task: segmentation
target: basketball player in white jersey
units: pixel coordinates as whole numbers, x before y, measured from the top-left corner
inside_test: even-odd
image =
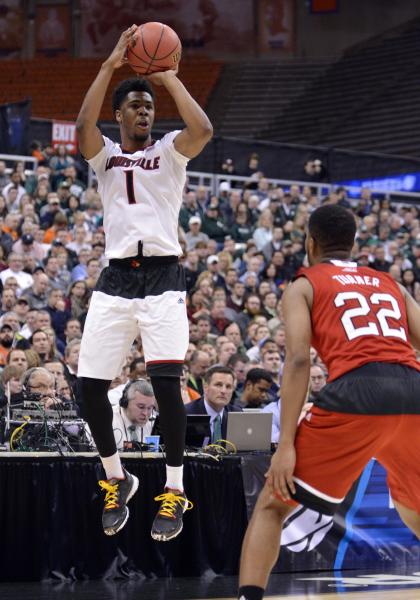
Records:
[[[102,136],[96,125],[108,86],[115,69],[126,63],[126,47],[132,41],[136,28],[135,24],[122,34],[114,50],[104,63],[86,95],[77,120],[77,127],[80,150],[95,171],[103,204],[106,251],[110,266],[102,272],[93,294],[82,339],[78,373],[81,378],[85,414],[97,447],[106,475],[106,480],[98,482],[106,494],[102,521],[106,535],[114,535],[125,525],[129,514],[127,504],[136,491],[139,483],[138,479],[123,468],[115,445],[112,427],[112,409],[106,396],[111,380],[120,373],[123,362],[134,340],[140,331],[147,369],[158,405],[162,432],[165,440],[167,477],[164,492],[156,498],[160,506],[152,527],[152,538],[162,541],[170,540],[181,532],[183,512],[190,506],[183,489],[183,461],[186,421],[180,386],[180,378],[188,343],[188,328],[184,274],[178,259],[182,252],[178,239],[178,214],[181,207],[188,160],[199,154],[212,135],[212,126],[208,118],[177,77],[175,70],[156,73],[148,77],[151,83],[164,86],[172,97],[186,126],[183,130],[169,133],[158,142],[152,141],[151,132],[155,114],[153,89],[146,79],[135,78],[124,81],[113,91],[113,112],[120,127],[121,145]]]

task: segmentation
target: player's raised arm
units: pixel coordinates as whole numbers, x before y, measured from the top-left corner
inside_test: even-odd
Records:
[[[411,344],[415,349],[420,351],[420,307],[411,295],[407,291],[402,285],[398,285],[404,297],[406,306],[407,316],[408,328],[410,339]]]
[[[177,151],[190,159],[198,155],[213,135],[213,128],[211,123],[207,116],[182,83],[177,76],[177,70],[170,70],[154,74],[146,77],[155,85],[163,85],[173,98],[176,104],[180,115],[187,127],[174,139],[174,144]]]
[[[118,42],[108,59],[102,65],[98,74],[87,92],[81,107],[76,123],[79,145],[81,152],[86,159],[93,158],[103,148],[103,141],[102,136],[97,126],[97,123],[108,86],[112,77],[114,70],[126,63],[126,54],[127,46],[133,38],[134,33],[137,29],[137,25],[133,25],[122,33]]]

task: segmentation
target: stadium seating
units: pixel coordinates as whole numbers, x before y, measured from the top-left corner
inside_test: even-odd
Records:
[[[52,119],[75,120],[85,93],[100,67],[101,59],[81,59],[61,58],[47,59],[43,58],[29,61],[2,61],[2,85],[0,91],[0,103],[12,102],[32,97],[32,116]],[[203,58],[187,59],[182,61],[181,70],[182,79],[192,94],[202,106],[205,106],[209,95],[219,76],[222,63]],[[100,118],[105,121],[113,121],[110,98],[112,89],[122,78],[132,76],[134,72],[127,66],[116,72],[111,82]],[[158,119],[176,119],[178,115],[174,104],[170,97],[157,88]]]
[[[305,90],[303,94],[285,110],[277,115],[262,132],[263,137],[277,141],[328,145],[347,148],[410,155],[417,155],[420,144],[420,115],[417,109],[420,97],[420,81],[418,77],[420,58],[420,19],[416,19],[350,49],[341,59],[333,64]]]
[[[224,136],[243,137],[261,137],[261,131],[266,129],[268,123],[272,117],[281,115],[288,106],[306,90],[312,81],[320,76],[331,62],[331,59],[317,59],[313,60],[299,59],[286,59],[279,62],[267,61],[250,61],[227,65],[223,69],[222,75],[211,97],[207,110],[217,133]]]

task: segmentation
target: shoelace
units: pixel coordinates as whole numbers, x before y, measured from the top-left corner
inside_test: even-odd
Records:
[[[171,492],[166,492],[154,498],[157,502],[161,501],[162,505],[159,511],[159,515],[174,519],[177,505],[180,505],[183,509],[187,510],[191,510],[193,507],[193,503],[188,500],[188,499],[181,495],[177,495]]]
[[[118,483],[114,484],[110,484],[109,482],[101,479],[98,483],[101,488],[106,491],[105,498],[105,510],[110,510],[119,507],[117,500],[118,500]]]

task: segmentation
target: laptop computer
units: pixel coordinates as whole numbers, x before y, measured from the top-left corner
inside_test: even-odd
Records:
[[[199,448],[203,446],[203,443],[206,438],[211,439],[210,416],[206,414],[198,415],[193,415],[187,415],[186,442],[186,446]],[[157,415],[152,431],[152,435],[161,435],[160,444],[165,445],[164,437],[163,439],[159,419],[159,415]]]
[[[270,451],[271,445],[272,413],[236,412],[229,412],[227,423],[227,440],[234,444],[238,451]]]

